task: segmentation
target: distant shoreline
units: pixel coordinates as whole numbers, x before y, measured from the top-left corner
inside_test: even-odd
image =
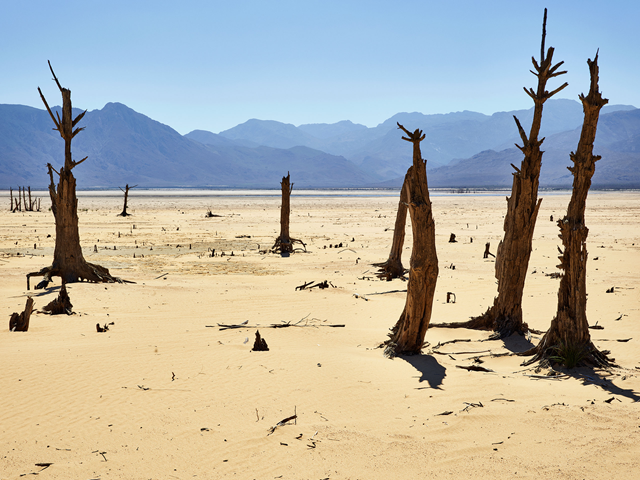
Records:
[[[279,197],[281,193],[280,189],[222,188],[206,188],[175,187],[171,188],[137,188],[129,193],[131,197],[164,197],[168,198],[193,197]],[[396,188],[322,188],[306,189],[293,190],[292,196],[303,197],[383,197],[396,196],[400,189]],[[456,188],[432,188],[429,193],[433,196],[493,196],[510,194],[510,189]],[[77,197],[119,197],[123,195],[120,189],[114,188],[106,188],[102,189],[77,190]],[[542,195],[555,195],[570,194],[572,190],[564,188],[552,188],[542,189],[538,192]],[[637,192],[639,189],[622,189],[592,189],[589,193],[628,192]],[[32,190],[30,195],[38,197],[48,197],[48,190]],[[9,190],[0,190],[0,198],[10,198]],[[12,195],[17,196],[15,188]]]

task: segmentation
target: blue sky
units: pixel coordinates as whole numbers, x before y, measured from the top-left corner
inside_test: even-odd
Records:
[[[74,106],[90,110],[102,108],[108,101],[122,103],[185,134],[197,128],[218,133],[252,118],[276,120],[297,125],[305,123],[331,123],[346,119],[372,127],[398,112],[417,111],[427,114],[471,110],[487,114],[533,106],[521,87],[535,86],[535,78],[530,72],[532,55],[539,57],[543,9],[548,6],[547,45],[555,47],[554,61],[564,60],[568,75],[551,81],[549,90],[567,80],[570,85],[557,97],[574,99],[589,88],[587,61],[600,48],[600,89],[611,104],[630,104],[640,107],[640,2],[634,0],[606,2],[589,0],[545,2],[448,0],[444,1],[240,1],[49,1],[3,2],[0,6],[0,103],[20,104],[43,108],[36,87],[41,86],[50,104],[58,104],[60,97],[46,65],[50,59],[63,86],[71,89]]]

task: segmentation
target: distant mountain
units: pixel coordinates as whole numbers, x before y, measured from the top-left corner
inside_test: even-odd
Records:
[[[330,187],[399,186],[411,162],[411,146],[402,139],[397,122],[412,130],[420,127],[427,135],[421,146],[428,168],[430,185],[455,187],[510,186],[512,166],[521,162],[521,153],[512,145],[520,140],[512,116],[517,115],[525,130],[529,130],[533,109],[487,115],[467,111],[438,115],[424,115],[418,112],[397,114],[372,129],[345,120],[334,124],[310,124],[298,126],[274,121],[251,120],[219,134],[196,129],[183,137],[173,129],[118,103],[109,103],[102,109],[88,112],[80,124],[86,129],[73,141],[74,158],[90,157],[74,172],[82,188],[121,186],[126,183],[149,187],[190,186],[276,187],[288,170],[297,187]],[[0,188],[22,185],[45,187],[48,182],[46,163],[61,165],[63,158],[63,143],[45,110],[17,105],[0,105]],[[595,151],[604,157],[597,167],[593,185],[631,187],[640,186],[640,111],[629,105],[606,106],[601,113]],[[550,100],[545,106],[541,135],[545,136],[541,186],[571,186],[571,177],[565,167],[569,164],[569,152],[576,148],[582,119],[580,103],[568,100]]]
[[[396,114],[376,127],[370,128],[344,121],[333,124],[311,124],[296,126],[272,121],[252,120],[219,134],[237,142],[248,142],[283,148],[298,145],[306,146],[344,157],[376,176],[386,179],[403,176],[411,162],[412,151],[402,139],[397,129],[397,122],[409,129],[421,128],[427,136],[421,146],[423,157],[429,160],[427,168],[432,169],[449,164],[454,159],[467,158],[487,149],[499,151],[512,147],[520,138],[513,117],[517,116],[524,128],[529,130],[533,115],[533,107],[527,110],[495,113],[491,116],[469,111],[428,115],[417,112]],[[545,105],[541,135],[546,136],[576,128],[582,121],[582,105],[577,101],[562,99],[551,99]],[[631,105],[605,106],[602,113],[634,109]]]
[[[177,186],[220,186],[277,187],[283,175],[289,170],[297,187],[332,187],[359,186],[378,180],[376,176],[366,173],[342,157],[303,147],[284,149],[235,145],[233,141],[205,132],[198,132],[191,135],[209,141],[208,145],[183,136],[169,127],[151,119],[119,103],[108,103],[103,109],[87,112],[80,125],[86,129],[74,138],[72,147],[75,160],[88,156],[88,160],[74,170],[80,188],[115,187],[127,183],[150,187]],[[58,166],[63,163],[64,144],[57,132],[53,131],[50,117],[45,110],[13,105],[0,105],[0,188],[7,189],[11,186],[26,185],[44,188],[48,183],[46,162]]]
[[[602,159],[596,165],[596,171],[593,178],[593,186],[604,188],[640,188],[640,109],[616,111],[601,115],[594,147],[594,154],[601,155]],[[512,163],[518,167],[522,159],[522,153],[514,147],[497,152],[489,149],[467,159],[455,161],[451,165],[438,168],[428,173],[430,185],[436,187],[510,187],[512,183]],[[543,153],[540,184],[547,187],[571,187],[573,178],[567,168],[571,163],[569,154],[577,148],[581,127],[547,137],[542,145]],[[398,178],[388,184],[400,187],[402,180]]]

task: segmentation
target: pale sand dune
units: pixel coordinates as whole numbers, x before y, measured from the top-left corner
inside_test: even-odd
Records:
[[[279,231],[279,197],[160,197],[130,195],[129,218],[116,217],[122,208],[120,197],[81,196],[80,230],[87,260],[110,268],[112,273],[137,284],[73,284],[68,287],[76,316],[32,315],[29,333],[8,332],[9,314],[23,309],[27,293],[25,275],[51,263],[54,227],[51,213],[0,213],[0,285],[2,296],[0,343],[0,480],[15,479],[42,469],[36,463],[52,463],[37,478],[66,479],[169,479],[173,478],[306,479],[467,478],[638,479],[640,455],[640,193],[591,193],[587,206],[589,321],[605,330],[590,330],[597,346],[608,349],[622,368],[594,375],[586,368],[565,379],[539,378],[521,366],[522,357],[482,357],[490,373],[462,371],[457,365],[471,365],[475,356],[507,352],[503,341],[486,341],[488,332],[430,328],[424,355],[388,360],[377,347],[401,314],[405,293],[373,294],[406,288],[406,282],[372,280],[373,263],[387,259],[398,197],[296,197],[294,189],[290,234],[307,242],[309,253],[283,257],[258,253],[272,245]],[[485,242],[490,241],[493,254],[503,233],[504,196],[433,196],[440,266],[432,322],[462,321],[487,309],[496,293],[493,260],[482,260]],[[523,306],[526,320],[532,328],[546,330],[555,312],[558,280],[545,275],[556,271],[558,229],[548,216],[562,217],[569,194],[543,194]],[[247,321],[259,328],[271,351],[250,353],[256,328],[223,330],[206,326]],[[48,291],[31,291],[38,309],[57,296],[59,281]],[[295,292],[297,284],[327,279],[338,288]],[[303,320],[304,328],[267,329],[270,324]],[[267,435],[270,427],[296,412],[299,418]],[[514,337],[505,342],[509,349],[523,350],[528,342]],[[109,332],[98,334],[94,325],[115,322]],[[456,339],[472,340],[443,346],[433,353],[436,343]],[[234,256],[208,257],[210,247]],[[455,292],[458,303],[445,304],[446,292]],[[223,217],[204,219],[207,209]],[[459,243],[448,243],[450,233],[456,233]],[[345,323],[344,329],[320,326]],[[344,248],[322,248],[342,242]],[[408,267],[410,251],[407,247],[404,262]],[[409,228],[405,245],[412,245]]]

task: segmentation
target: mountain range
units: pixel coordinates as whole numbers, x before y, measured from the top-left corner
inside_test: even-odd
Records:
[[[402,140],[397,122],[412,130],[421,128],[427,136],[421,145],[423,158],[427,159],[429,182],[431,187],[503,187],[511,185],[511,163],[518,165],[523,155],[513,144],[520,141],[513,115],[517,116],[526,131],[530,125],[534,109],[495,113],[490,115],[467,111],[444,114],[399,113],[373,128],[347,121],[330,124],[308,124],[296,126],[274,121],[253,119],[218,134],[198,129],[184,135],[119,103],[108,103],[104,108],[87,112],[80,124],[85,130],[74,138],[72,149],[75,160],[88,156],[88,160],[74,170],[80,188],[113,188],[127,183],[148,187],[215,187],[278,188],[280,180],[289,170],[296,187],[399,187],[411,161],[411,146]],[[19,105],[0,105],[0,189],[25,185],[40,189],[48,184],[46,163],[63,164],[63,143],[45,110]],[[603,157],[597,165],[593,186],[617,188],[640,188],[640,109],[624,105],[611,105],[602,109],[594,151]],[[566,168],[569,164],[569,152],[576,148],[582,122],[582,107],[577,101],[559,99],[545,103],[541,133],[545,137],[541,185],[549,187],[570,187],[572,179]]]

